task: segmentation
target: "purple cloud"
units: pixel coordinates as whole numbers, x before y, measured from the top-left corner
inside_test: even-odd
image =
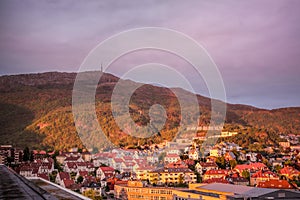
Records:
[[[233,0],[224,2],[220,1],[190,1],[186,4],[179,1],[150,1],[144,2],[138,1],[111,1],[107,2],[93,1],[38,1],[4,0],[0,3],[0,60],[1,74],[12,74],[49,71],[77,71],[82,61],[91,49],[107,37],[127,29],[148,26],[156,26],[174,29],[182,32],[190,36],[205,47],[218,66],[223,76],[229,101],[233,103],[245,103],[257,106],[270,108],[300,105],[300,81],[298,77],[300,73],[300,39],[299,14],[300,2],[296,0],[271,0],[243,1]],[[187,63],[179,61],[175,63],[172,56],[162,56],[153,53],[143,53],[137,58],[132,56],[122,60],[128,64],[151,60],[155,58],[176,67],[189,76],[191,81],[197,81],[191,72]],[[206,94],[203,84],[199,84],[197,91]],[[118,74],[117,65],[114,73]]]

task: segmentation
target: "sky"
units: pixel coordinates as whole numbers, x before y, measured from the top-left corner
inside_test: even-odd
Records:
[[[159,27],[171,29],[181,32],[191,37],[204,47],[218,67],[224,82],[228,103],[247,104],[268,109],[283,107],[300,106],[300,15],[300,0],[263,0],[241,1],[237,0],[219,1],[215,0],[207,1],[141,1],[137,0],[127,1],[118,0],[106,1],[62,1],[0,0],[0,75],[44,72],[49,71],[57,71],[76,72],[85,58],[91,50],[101,42],[111,36],[125,30],[144,27]],[[197,80],[187,63],[163,52],[138,52],[130,56],[122,58],[113,64],[111,72],[117,75],[126,69],[126,65],[140,64],[144,62],[161,62],[175,65],[177,69],[187,77],[194,86],[196,92],[208,96],[207,91],[202,83],[197,84]]]

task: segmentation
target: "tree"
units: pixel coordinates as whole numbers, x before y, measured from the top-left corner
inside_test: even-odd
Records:
[[[224,169],[226,168],[226,161],[224,157],[223,156],[221,157],[217,157],[216,161],[216,165],[217,164],[219,168]]]
[[[95,190],[87,190],[83,192],[83,195],[91,199],[96,200],[101,200],[102,199],[101,196],[99,196]]]
[[[56,158],[56,157],[53,158],[54,162],[54,168],[58,170],[58,172],[62,172],[63,170],[61,166],[58,162]]]
[[[276,165],[274,168],[275,171],[278,172],[279,172],[280,169],[281,171],[282,167],[280,165]]]
[[[292,166],[293,162],[290,160],[286,160],[288,161],[285,161],[284,165],[287,165]]]
[[[23,152],[23,161],[29,161],[30,157],[30,151],[28,147],[25,147],[24,151]]]
[[[83,181],[83,177],[81,176],[80,175],[77,179],[77,183],[82,183]]]
[[[242,177],[247,178],[245,179],[250,180],[250,172],[246,170],[245,169],[242,173]]]
[[[159,155],[159,158],[158,156],[159,161],[163,161],[165,156],[167,155],[165,154],[167,153],[163,152]]]
[[[237,164],[237,161],[235,160],[230,160],[229,163],[232,170]]]
[[[34,160],[34,155],[33,151],[30,151],[30,155],[29,159],[32,163]]]
[[[181,173],[179,176],[179,184],[183,184],[184,180],[184,177]]]

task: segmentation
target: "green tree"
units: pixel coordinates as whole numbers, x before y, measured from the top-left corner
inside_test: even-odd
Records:
[[[23,150],[23,161],[29,161],[30,159],[30,151],[28,147],[24,147],[26,148]]]
[[[226,168],[226,161],[224,157],[223,156],[221,157],[217,157],[216,161],[216,165],[217,164],[219,168],[224,169]]]
[[[245,179],[250,180],[250,172],[246,170],[245,169],[242,173],[242,177],[247,178]]]
[[[279,172],[280,169],[281,171],[282,167],[280,165],[276,165],[274,168],[275,171],[278,172]]]
[[[158,161],[163,161],[165,156],[166,156],[166,152],[164,152],[160,154],[158,158],[160,160]]]
[[[290,166],[294,163],[290,160],[286,160],[288,161],[285,161],[284,165],[289,165]]]
[[[83,177],[81,176],[80,175],[77,179],[77,183],[82,183],[83,181]]]
[[[230,160],[229,163],[232,170],[237,164],[237,161],[235,160]]]
[[[101,200],[102,199],[101,196],[99,196],[95,190],[87,190],[83,192],[83,195],[91,199],[96,200]]]
[[[34,155],[33,151],[30,151],[30,155],[29,159],[32,163],[34,160]]]
[[[181,173],[179,176],[179,183],[180,185],[183,184],[184,180],[184,177]]]

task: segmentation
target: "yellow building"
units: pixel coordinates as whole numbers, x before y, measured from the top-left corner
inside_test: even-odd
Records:
[[[210,156],[216,157],[220,157],[221,156],[221,152],[218,148],[214,148],[210,150]]]
[[[143,199],[144,200],[193,200],[200,199],[207,200],[226,199],[226,195],[232,195],[232,192],[222,192],[215,190],[211,190],[200,188],[201,184],[190,184],[189,189],[185,188],[179,188],[157,187],[146,186],[140,181],[129,181],[128,184],[119,185],[115,185],[115,197],[116,199],[139,200]]]
[[[128,181],[128,185],[115,185],[114,189],[115,191],[115,198],[118,199],[139,200],[143,199],[144,200],[172,200],[173,198],[173,191],[175,191],[171,188],[159,187],[145,187],[141,181]]]
[[[175,184],[173,185],[184,183],[196,183],[197,178],[194,172],[188,168],[162,168],[150,172],[149,175],[149,180],[151,184]]]
[[[198,183],[194,184],[189,184],[189,189],[185,189],[175,190],[173,192],[173,200],[200,200],[198,199],[205,200],[212,200],[223,199],[225,200],[230,196],[234,194],[234,192],[223,192],[219,191],[216,189],[206,189],[207,184],[201,184]]]
[[[228,184],[217,183],[207,184],[189,184],[189,188],[187,188],[154,187],[145,185],[139,181],[129,181],[128,184],[120,185],[115,185],[115,199],[138,200],[194,200],[198,199],[203,200],[214,200],[221,199],[225,200],[229,199],[231,200],[254,199],[275,199],[284,197],[288,199],[300,199],[300,192],[296,191],[286,190],[278,190],[245,186]]]
[[[150,172],[154,169],[151,167],[140,167],[136,169],[136,178],[139,180],[150,180]]]

